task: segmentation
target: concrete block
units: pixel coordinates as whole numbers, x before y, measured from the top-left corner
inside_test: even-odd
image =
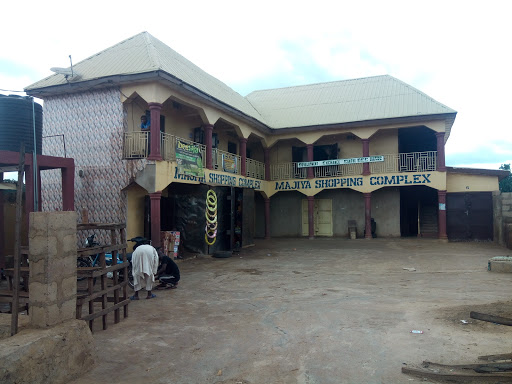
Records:
[[[488,264],[488,270],[492,272],[507,273],[512,273],[512,257],[506,256],[500,256],[489,259]]]
[[[30,306],[35,305],[42,305],[45,303],[56,303],[58,298],[58,284],[55,282],[49,284],[46,282],[39,282],[30,280],[29,289],[30,294],[29,297],[29,302]]]
[[[72,300],[70,299],[76,300],[77,281],[76,274],[72,276],[64,279],[63,278],[62,283],[60,289],[59,296],[59,300]]]
[[[72,320],[51,328],[42,330],[38,329],[26,329],[14,336],[0,341],[0,382],[7,384],[18,384],[33,383],[37,384],[48,383],[58,384],[71,382],[90,370],[94,364],[94,340],[86,322],[79,320]]]
[[[72,253],[76,254],[77,250],[77,245],[76,232],[74,232],[64,236],[62,239],[62,250],[63,254],[67,254]]]
[[[46,272],[46,260],[42,259],[42,260],[35,261],[31,259],[30,260],[30,281],[37,281],[41,282],[44,281],[44,275]]]
[[[60,309],[59,317],[62,319],[71,320],[76,318],[76,297],[69,300],[65,301],[61,304]]]

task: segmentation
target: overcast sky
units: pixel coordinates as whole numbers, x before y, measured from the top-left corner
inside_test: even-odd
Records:
[[[501,163],[512,163],[512,139],[509,115],[512,83],[511,22],[512,1],[436,1],[355,1],[265,1],[133,1],[25,1],[2,2],[0,66],[0,89],[19,90],[51,74],[50,67],[69,67],[69,54],[75,63],[138,33],[147,31],[182,55],[244,96],[254,90],[307,84],[389,74],[413,86],[458,112],[447,146],[447,165],[497,169]]]

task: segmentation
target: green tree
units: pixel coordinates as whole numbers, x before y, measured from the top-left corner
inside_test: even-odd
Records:
[[[501,192],[512,192],[512,175],[510,174],[511,168],[510,169],[510,164],[502,164],[499,169],[509,171],[509,175],[503,179],[499,182],[499,187]]]

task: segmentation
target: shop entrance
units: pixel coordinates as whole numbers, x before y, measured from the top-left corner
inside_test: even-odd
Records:
[[[314,199],[314,232],[315,236],[333,236],[332,209],[332,199]],[[302,236],[309,236],[308,204],[308,199],[302,199]]]
[[[493,240],[493,215],[492,192],[477,192],[463,193],[447,193],[447,235],[450,240],[484,240]]]
[[[437,190],[423,186],[412,186],[410,187],[404,187],[400,188],[400,219],[401,237],[408,237],[415,236],[422,237],[438,237],[438,201]]]

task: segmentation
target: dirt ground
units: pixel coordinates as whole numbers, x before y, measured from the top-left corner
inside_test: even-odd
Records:
[[[179,263],[182,279],[178,289],[155,291],[157,298],[132,302],[129,308],[129,317],[105,331],[97,329],[94,334],[97,350],[97,365],[73,384],[104,383],[197,383],[226,384],[394,383],[429,382],[400,372],[403,365],[418,365],[424,360],[450,364],[477,363],[477,356],[512,352],[512,327],[474,320],[469,317],[470,310],[512,317],[512,275],[487,272],[487,262],[490,257],[510,255],[511,251],[491,243],[444,243],[431,239],[393,239],[353,240],[332,239],[285,239],[261,241],[230,258],[220,259],[203,256],[184,260]],[[413,334],[410,330],[421,330],[424,334]]]

